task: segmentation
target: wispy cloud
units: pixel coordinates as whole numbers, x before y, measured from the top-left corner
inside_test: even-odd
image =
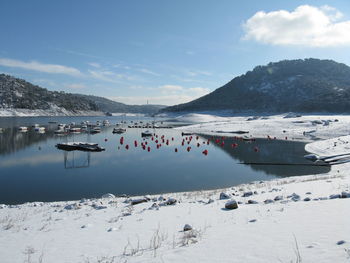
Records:
[[[101,65],[98,63],[94,62],[91,62],[87,64],[89,65],[96,68],[101,68]]]
[[[175,85],[165,85],[158,87],[159,92],[160,91],[159,95],[139,96],[120,96],[108,97],[111,99],[120,102],[128,104],[144,104],[148,101],[150,104],[173,105],[181,103],[185,103],[207,94],[211,91],[209,89],[200,87],[186,88],[181,86]]]
[[[35,71],[54,74],[64,74],[74,76],[81,76],[82,74],[78,69],[61,65],[53,64],[46,64],[35,61],[26,62],[19,60],[4,58],[0,58],[0,65],[6,67],[18,68]]]
[[[265,44],[280,45],[295,45],[317,47],[332,47],[346,45],[350,45],[350,20],[344,21],[339,21],[343,16],[341,12],[334,8],[329,6],[316,7],[308,5],[301,5],[291,12],[284,10],[269,12],[259,11],[246,21],[243,26],[245,31],[244,40],[254,40]]]
[[[155,76],[159,76],[161,75],[150,70],[145,68],[142,68],[138,70],[140,71],[140,72],[148,74]]]

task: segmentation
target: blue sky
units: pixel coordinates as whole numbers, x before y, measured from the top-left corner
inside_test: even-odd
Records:
[[[1,14],[0,19],[1,38],[0,43],[0,72],[16,76],[51,90],[61,90],[66,92],[98,95],[129,104],[143,104],[148,103],[171,105],[188,101],[208,93],[258,65],[263,65],[273,61],[311,57],[332,59],[350,65],[350,7],[348,0],[318,1],[234,1],[229,0],[211,1],[178,0],[120,1],[63,0],[57,1],[33,0],[29,1],[1,0],[0,5]]]

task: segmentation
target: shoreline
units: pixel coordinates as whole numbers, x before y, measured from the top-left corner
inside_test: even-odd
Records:
[[[331,171],[325,174],[288,177],[250,183],[212,190],[182,192],[157,195],[125,197],[116,197],[110,193],[99,198],[54,202],[34,202],[17,205],[0,205],[0,258],[3,263],[22,262],[30,255],[32,262],[208,262],[299,262],[298,258],[305,262],[348,262],[350,255],[350,227],[347,222],[350,215],[350,177],[348,173],[350,162],[330,167]],[[288,136],[288,139],[300,139],[304,129],[315,128],[311,123],[315,116],[302,118],[303,123],[292,123],[297,119],[289,120],[273,117],[269,120],[259,120],[247,121],[243,118],[219,122],[202,123],[182,128],[191,131],[211,132],[215,129],[227,131],[249,128],[253,137]],[[336,154],[350,151],[350,136],[343,136],[309,143],[304,147],[307,151],[320,155]],[[350,118],[347,116],[327,126],[318,126],[315,133],[320,139],[346,132]],[[237,202],[238,208],[231,210],[225,209],[225,204],[232,199]],[[183,231],[186,224],[190,225],[191,230]],[[281,133],[282,126],[287,132]]]

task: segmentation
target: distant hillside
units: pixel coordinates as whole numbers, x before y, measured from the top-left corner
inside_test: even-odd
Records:
[[[151,114],[156,112],[165,106],[155,105],[128,105],[110,100],[100,97],[77,94],[72,94],[63,92],[51,91],[32,84],[24,80],[0,73],[0,109],[17,109],[40,110],[46,110],[64,112],[98,111],[117,113],[127,112],[134,113],[146,113]]]
[[[249,111],[279,113],[291,111],[300,112],[326,112],[337,113],[350,112],[350,68],[346,65],[330,60],[311,59],[286,60],[275,63],[270,63],[265,66],[258,66],[245,74],[235,78],[228,83],[209,94],[200,98],[187,103],[165,108],[163,111],[188,111],[186,112],[213,110],[232,110],[238,112]]]

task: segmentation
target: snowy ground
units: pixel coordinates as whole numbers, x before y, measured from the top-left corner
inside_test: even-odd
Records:
[[[68,111],[62,108],[56,107],[48,110],[36,110],[9,108],[3,109],[5,108],[0,108],[0,117],[25,117],[44,116],[102,116],[106,115],[102,112],[90,111],[84,111],[74,112]]]
[[[54,203],[31,203],[15,206],[0,205],[0,263],[13,262],[350,262],[350,177],[348,173],[350,163],[332,166],[330,174],[287,178],[263,182],[259,182],[211,191],[179,193],[160,196],[136,197],[131,198],[107,196],[106,198]],[[186,127],[187,130],[211,134],[229,132],[240,130],[249,131],[248,136],[261,137],[267,136],[299,140],[310,140],[310,135],[302,135],[306,131],[313,131],[313,136],[325,139],[308,144],[306,149],[321,156],[347,152],[349,137],[333,138],[337,136],[347,135],[350,123],[350,116],[313,116],[285,119],[281,116],[273,116],[266,120],[258,119],[247,121],[247,117],[241,117],[218,119],[214,116],[208,116],[209,122]],[[221,191],[238,202],[238,209],[229,210],[225,208],[226,199],[219,200]],[[183,231],[185,224],[189,224],[194,229],[187,231]],[[186,115],[186,121],[192,118],[195,123],[196,115]],[[131,204],[138,201],[148,201],[138,204]],[[202,122],[207,116],[199,116]],[[316,119],[319,124],[313,123]]]

